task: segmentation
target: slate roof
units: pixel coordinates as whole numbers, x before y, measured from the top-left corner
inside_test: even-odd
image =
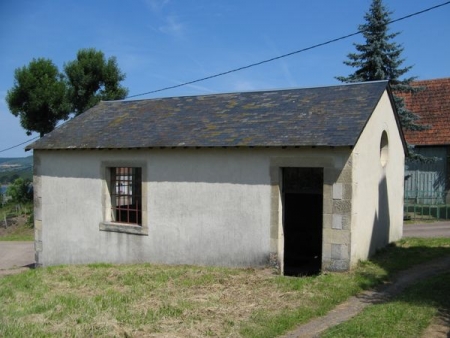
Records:
[[[79,116],[74,118],[30,145],[25,149],[109,149],[171,147],[269,147],[292,146],[354,146],[383,93],[389,87],[387,81],[379,81],[326,87],[207,95],[201,96],[179,97],[130,101],[116,101],[102,102]]]
[[[395,94],[402,96],[405,100],[406,107],[413,112],[421,117],[418,123],[431,126],[430,129],[422,131],[404,131],[407,142],[413,145],[422,145],[426,146],[439,145],[450,145],[450,78],[437,79],[418,81],[414,81],[411,85],[425,88],[424,90],[414,94]]]

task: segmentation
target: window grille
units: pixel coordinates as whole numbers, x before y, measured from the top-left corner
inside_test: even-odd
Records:
[[[114,167],[110,169],[110,176],[111,180],[110,184],[111,200],[111,220],[114,222],[138,225],[142,225],[142,191],[141,187],[142,183],[142,173],[141,168],[133,167]]]

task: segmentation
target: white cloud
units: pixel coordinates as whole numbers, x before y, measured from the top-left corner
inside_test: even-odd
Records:
[[[145,0],[146,5],[154,12],[160,12],[168,3],[169,5],[170,0]]]
[[[202,85],[198,83],[192,83],[194,84],[189,84],[176,88],[158,93],[156,96],[165,97],[163,96],[194,95],[198,95],[212,93],[216,93],[217,91],[208,86]],[[152,73],[151,77],[160,80],[168,84],[163,87],[169,87],[172,85],[176,86],[185,83],[185,81],[181,81],[177,79],[167,77],[167,76],[155,73]]]
[[[164,34],[173,36],[178,38],[183,37],[184,32],[186,28],[184,24],[180,22],[179,17],[169,10],[170,0],[144,0],[144,2],[151,12],[152,22],[157,22],[156,26],[156,30]]]
[[[166,34],[178,37],[182,37],[184,33],[185,29],[185,25],[181,23],[176,16],[170,15],[172,16],[167,16],[165,19],[165,23],[159,27],[159,31],[165,34]]]
[[[280,66],[285,79],[288,84],[289,87],[293,87],[297,86],[297,83],[291,71],[288,63],[283,60],[282,59]]]
[[[284,59],[279,59],[279,60],[272,62],[279,67],[287,84],[288,85],[284,87],[293,87],[297,86],[297,83],[294,76],[292,74],[290,67],[290,63],[288,62]],[[278,48],[276,43],[269,37],[265,35],[264,39],[265,38],[268,49],[272,51],[272,57],[274,57],[279,56],[283,54]]]
[[[7,113],[9,114],[9,109],[7,108],[6,97],[6,91],[0,91],[0,116]]]
[[[233,91],[241,92],[242,91],[253,91],[259,88],[251,81],[245,80],[238,80],[233,83]]]

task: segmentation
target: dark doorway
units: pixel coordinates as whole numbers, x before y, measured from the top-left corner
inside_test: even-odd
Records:
[[[315,274],[320,273],[322,257],[322,247],[323,191],[323,168],[283,168],[283,200],[284,220],[283,224],[284,230],[284,274],[294,276]]]

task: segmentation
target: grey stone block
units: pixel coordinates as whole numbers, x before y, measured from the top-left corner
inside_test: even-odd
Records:
[[[333,190],[332,188],[333,194],[333,199],[336,200],[342,200],[343,196],[343,187],[342,183],[336,183],[334,184],[333,185]]]
[[[335,229],[341,230],[343,227],[343,219],[342,215],[337,214],[333,214],[332,217],[332,228]]]

